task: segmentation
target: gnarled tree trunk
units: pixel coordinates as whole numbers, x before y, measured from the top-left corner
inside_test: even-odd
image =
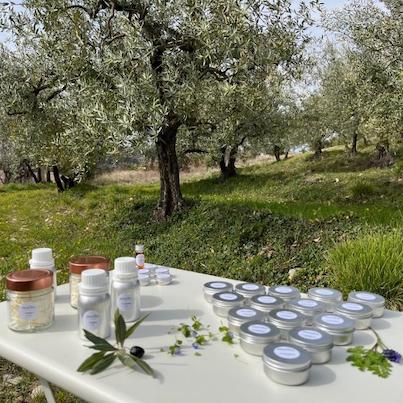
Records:
[[[65,189],[62,180],[61,181],[59,170],[57,166],[55,165],[52,167],[54,179],[58,190],[59,192],[63,192]]]
[[[34,180],[35,183],[39,183],[40,182],[37,176],[32,168],[29,163],[28,160],[24,160],[23,162],[28,170],[29,174],[31,175]]]
[[[356,130],[353,134],[352,138],[351,149],[351,153],[352,155],[356,155],[357,153],[357,146],[358,134]]]
[[[273,148],[273,153],[275,157],[277,162],[280,161],[281,157],[281,150],[280,146],[276,145],[274,145]]]
[[[219,165],[220,167],[221,172],[221,176],[224,180],[231,177],[235,177],[237,175],[235,163],[236,161],[236,157],[237,149],[233,148],[228,152],[228,149],[226,145],[221,147],[221,156]]]

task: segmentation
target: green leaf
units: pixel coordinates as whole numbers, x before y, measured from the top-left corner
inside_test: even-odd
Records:
[[[92,368],[98,361],[104,357],[105,353],[106,352],[98,352],[93,354],[84,361],[82,363],[78,368],[77,371],[80,372],[85,372]]]
[[[349,354],[346,360],[356,367],[361,371],[369,371],[378,376],[383,378],[387,378],[390,375],[392,367],[389,361],[379,352],[372,349],[367,350],[362,346],[357,346],[346,350]]]
[[[114,346],[111,344],[106,340],[100,337],[99,337],[92,333],[84,329],[84,333],[86,338],[90,341],[96,345],[105,345],[110,347],[114,349]]]
[[[107,368],[114,362],[116,358],[116,354],[114,353],[110,353],[108,354],[107,354],[94,365],[91,370],[89,374],[93,375],[101,372]]]
[[[181,332],[186,338],[191,336],[191,333],[190,326],[185,324],[183,325],[177,330],[181,331]]]
[[[115,351],[119,350],[115,347],[111,345],[103,344],[95,344],[91,346],[85,346],[91,349],[97,350],[100,351],[105,351],[103,352],[110,351]]]
[[[195,338],[196,343],[200,344],[201,345],[207,344],[206,343],[206,339],[204,335],[200,335]]]
[[[203,355],[199,352],[195,352],[194,355],[197,356],[201,356]]]
[[[125,355],[120,355],[118,356],[121,362],[126,366],[132,369],[137,369],[135,368],[140,367],[145,373],[149,375],[154,376],[154,372],[153,370],[145,361],[133,356],[127,355],[129,354],[123,354]]]
[[[226,326],[220,326],[219,328],[219,332],[225,333],[229,331],[229,328]]]
[[[116,340],[119,345],[123,346],[126,338],[126,324],[123,317],[120,313],[119,310],[116,310],[115,315],[115,332]]]
[[[141,318],[128,328],[126,332],[126,339],[130,337],[138,327],[150,314],[147,314]]]

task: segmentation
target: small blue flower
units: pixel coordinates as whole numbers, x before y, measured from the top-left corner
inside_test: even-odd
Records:
[[[191,330],[191,337],[197,337],[198,334],[195,330]]]
[[[175,349],[175,355],[180,356],[178,355],[182,355],[182,351],[180,347],[178,345]]]
[[[197,350],[201,347],[200,346],[198,343],[194,342],[193,344],[192,342],[192,347],[196,350]]]
[[[402,357],[400,353],[392,349],[384,349],[383,352],[384,357],[388,359],[389,361],[397,363],[400,363]]]

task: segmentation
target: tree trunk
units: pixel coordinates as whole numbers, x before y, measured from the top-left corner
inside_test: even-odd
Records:
[[[49,167],[46,167],[46,182],[50,183],[51,181],[52,183],[51,176],[51,171]]]
[[[351,153],[352,155],[356,155],[357,153],[357,147],[358,133],[355,131],[353,134],[351,148]]]
[[[28,171],[34,180],[35,183],[39,183],[38,177],[36,175],[32,168],[27,160],[25,160],[23,161],[28,170]]]
[[[53,169],[53,174],[55,182],[57,186],[57,188],[59,192],[63,192],[65,189],[62,180],[61,181],[59,170],[57,166],[55,164],[52,169]]]
[[[60,177],[63,182],[65,191],[66,190],[69,189],[75,186],[76,182],[71,178],[64,175],[61,175]]]
[[[229,154],[227,159],[227,146],[222,146],[221,149],[221,157],[219,165],[220,167],[221,172],[221,176],[223,179],[227,179],[231,177],[235,177],[237,175],[235,163],[236,163],[236,159],[237,149],[233,148],[230,150]]]
[[[288,159],[289,153],[289,149],[287,149],[285,150],[284,159]]]
[[[42,182],[42,171],[41,167],[38,167],[37,172],[37,174],[38,182]]]
[[[278,145],[274,145],[273,148],[273,153],[275,157],[277,162],[280,161],[281,157],[281,149]]]

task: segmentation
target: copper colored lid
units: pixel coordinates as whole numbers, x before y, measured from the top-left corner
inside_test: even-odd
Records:
[[[72,258],[69,263],[69,267],[70,273],[81,274],[85,270],[91,268],[97,268],[102,269],[108,271],[110,262],[106,257],[100,256],[78,256]]]
[[[44,289],[51,287],[53,283],[53,272],[49,270],[43,269],[37,269],[33,270],[25,270],[9,273],[6,277],[6,286],[8,290],[17,291],[32,291]]]

